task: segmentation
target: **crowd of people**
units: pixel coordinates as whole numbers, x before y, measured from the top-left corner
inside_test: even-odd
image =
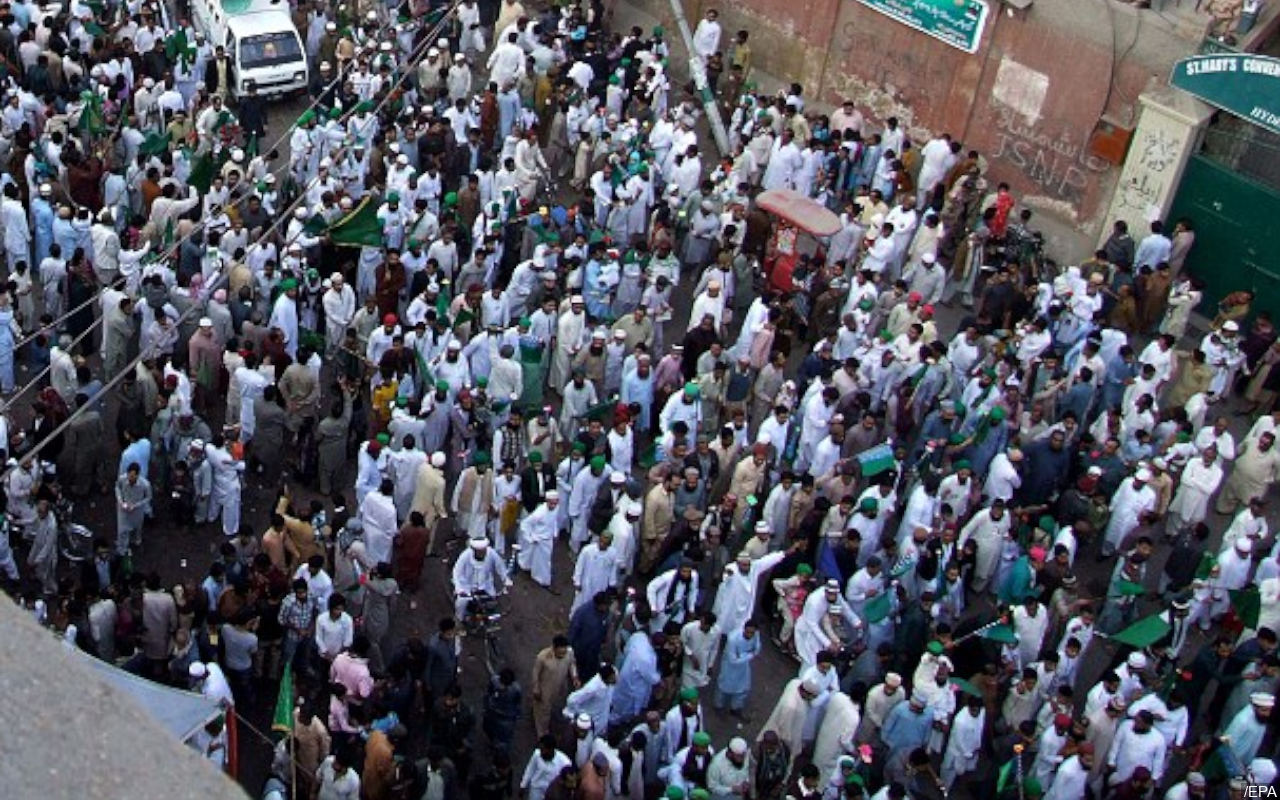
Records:
[[[610,31],[602,4],[302,2],[292,8],[313,73],[304,112],[271,144],[268,97],[234,92],[232,55],[150,4],[50,7],[0,1],[0,54],[8,100],[0,114],[0,214],[7,280],[0,298],[0,388],[7,395],[0,574],[34,617],[76,647],[143,677],[205,693],[245,720],[284,698],[265,797],[521,800],[898,800],[949,796],[1110,800],[1236,798],[1276,780],[1280,546],[1268,523],[1268,495],[1280,472],[1278,332],[1247,290],[1223,298],[1205,334],[1190,327],[1204,287],[1183,269],[1196,235],[1189,219],[1133,237],[1122,221],[1092,259],[1060,269],[1046,259],[1028,211],[974,150],[942,133],[916,142],[896,121],[864,118],[855,97],[825,115],[794,85],[772,96],[754,85],[749,31],[723,36],[715,9],[698,23],[690,46],[711,98],[673,78],[663,29]],[[502,659],[517,649],[492,612],[509,591],[548,610],[532,665]],[[838,215],[839,232],[818,239],[757,205],[760,191],[792,191]],[[189,743],[217,765],[264,743],[214,720]],[[94,535],[73,524],[74,502],[107,494],[116,512]],[[771,648],[800,664],[781,691],[752,680]],[[728,153],[713,155],[700,134],[712,102],[727,120]],[[175,557],[216,550],[201,579],[176,578]],[[477,691],[460,659],[484,647],[492,673]],[[446,559],[450,595],[425,579],[435,557]]]

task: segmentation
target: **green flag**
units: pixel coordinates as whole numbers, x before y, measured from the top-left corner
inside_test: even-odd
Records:
[[[886,591],[884,591],[865,602],[863,609],[863,615],[867,624],[873,624],[878,623],[887,618],[891,610],[891,599],[890,594]]]
[[[882,444],[866,450],[856,456],[860,466],[861,473],[864,478],[870,478],[892,469],[896,466],[892,447],[887,444]]]
[[[366,197],[352,212],[330,226],[329,233],[331,241],[335,244],[346,246],[356,246],[379,247],[383,246],[383,225],[377,214],[377,208],[370,197]]]
[[[1016,755],[1011,759],[999,768],[996,789],[998,795],[1003,793],[1006,788],[1014,782],[1016,773],[1016,760],[1020,757]]]
[[[188,178],[188,184],[196,188],[199,193],[203,194],[209,191],[216,169],[212,155],[207,153],[197,157],[192,165],[191,171]]]
[[[98,94],[86,91],[81,96],[85,103],[80,115],[79,124],[81,129],[92,135],[100,135],[107,131],[106,121],[102,99]]]
[[[613,414],[617,406],[617,402],[613,400],[607,400],[588,409],[584,416],[584,420],[597,420],[607,427],[612,424]]]
[[[1135,597],[1145,594],[1146,590],[1141,584],[1124,579],[1120,579],[1117,585],[1117,590],[1121,596],[1131,596]]]
[[[319,236],[323,234],[327,231],[329,226],[327,221],[322,214],[316,213],[308,220],[303,224],[303,232],[311,236]]]
[[[294,687],[292,664],[288,663],[285,667],[281,681],[272,723],[272,730],[291,734],[293,727]]]
[[[980,690],[969,681],[963,678],[953,677],[948,678],[950,684],[956,687],[961,691],[974,696],[979,697],[983,696]]]
[[[1166,636],[1171,629],[1171,625],[1158,614],[1154,614],[1137,621],[1110,637],[1112,641],[1138,648],[1144,648],[1153,644]]]
[[[150,133],[139,147],[138,153],[145,155],[158,155],[168,150],[170,144],[168,136],[162,133]]]
[[[1003,623],[992,626],[982,631],[980,635],[985,639],[1003,644],[1014,644],[1018,643],[1018,638],[1016,633],[1010,625]]]
[[[1256,586],[1248,586],[1239,590],[1230,590],[1229,594],[1232,607],[1238,619],[1248,628],[1257,628],[1260,612],[1260,592]]]
[[[1217,562],[1215,557],[1210,552],[1204,552],[1201,557],[1194,576],[1195,580],[1206,580]]]

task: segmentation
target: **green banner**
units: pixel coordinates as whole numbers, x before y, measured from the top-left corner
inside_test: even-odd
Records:
[[[1174,86],[1196,96],[1210,104],[1276,133],[1280,133],[1280,59],[1257,55],[1220,53],[1194,56],[1178,61],[1174,66],[1170,82]]]
[[[978,50],[989,11],[988,3],[983,0],[857,0],[863,4],[906,25],[956,48],[972,54]]]

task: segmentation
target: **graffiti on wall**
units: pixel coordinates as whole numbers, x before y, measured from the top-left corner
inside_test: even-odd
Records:
[[[1170,193],[1170,182],[1180,154],[1179,142],[1168,130],[1154,126],[1141,132],[1134,144],[1121,181],[1117,188],[1114,210],[1118,218],[1153,220],[1161,217],[1164,204]]]
[[[1108,171],[1111,165],[1087,152],[1088,134],[1075,134],[1063,126],[1054,134],[1051,125],[1027,125],[1013,109],[1000,108],[994,136],[991,159],[1016,170],[1054,199],[1079,206],[1094,177]]]

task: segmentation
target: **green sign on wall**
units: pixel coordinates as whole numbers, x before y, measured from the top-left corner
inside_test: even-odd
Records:
[[[1265,56],[1220,53],[1189,57],[1176,63],[1170,81],[1172,85],[1198,97],[1210,104],[1254,123],[1273,132],[1280,133],[1280,59]]]
[[[986,0],[858,0],[863,4],[925,34],[968,53],[974,53],[978,49],[989,10]]]

